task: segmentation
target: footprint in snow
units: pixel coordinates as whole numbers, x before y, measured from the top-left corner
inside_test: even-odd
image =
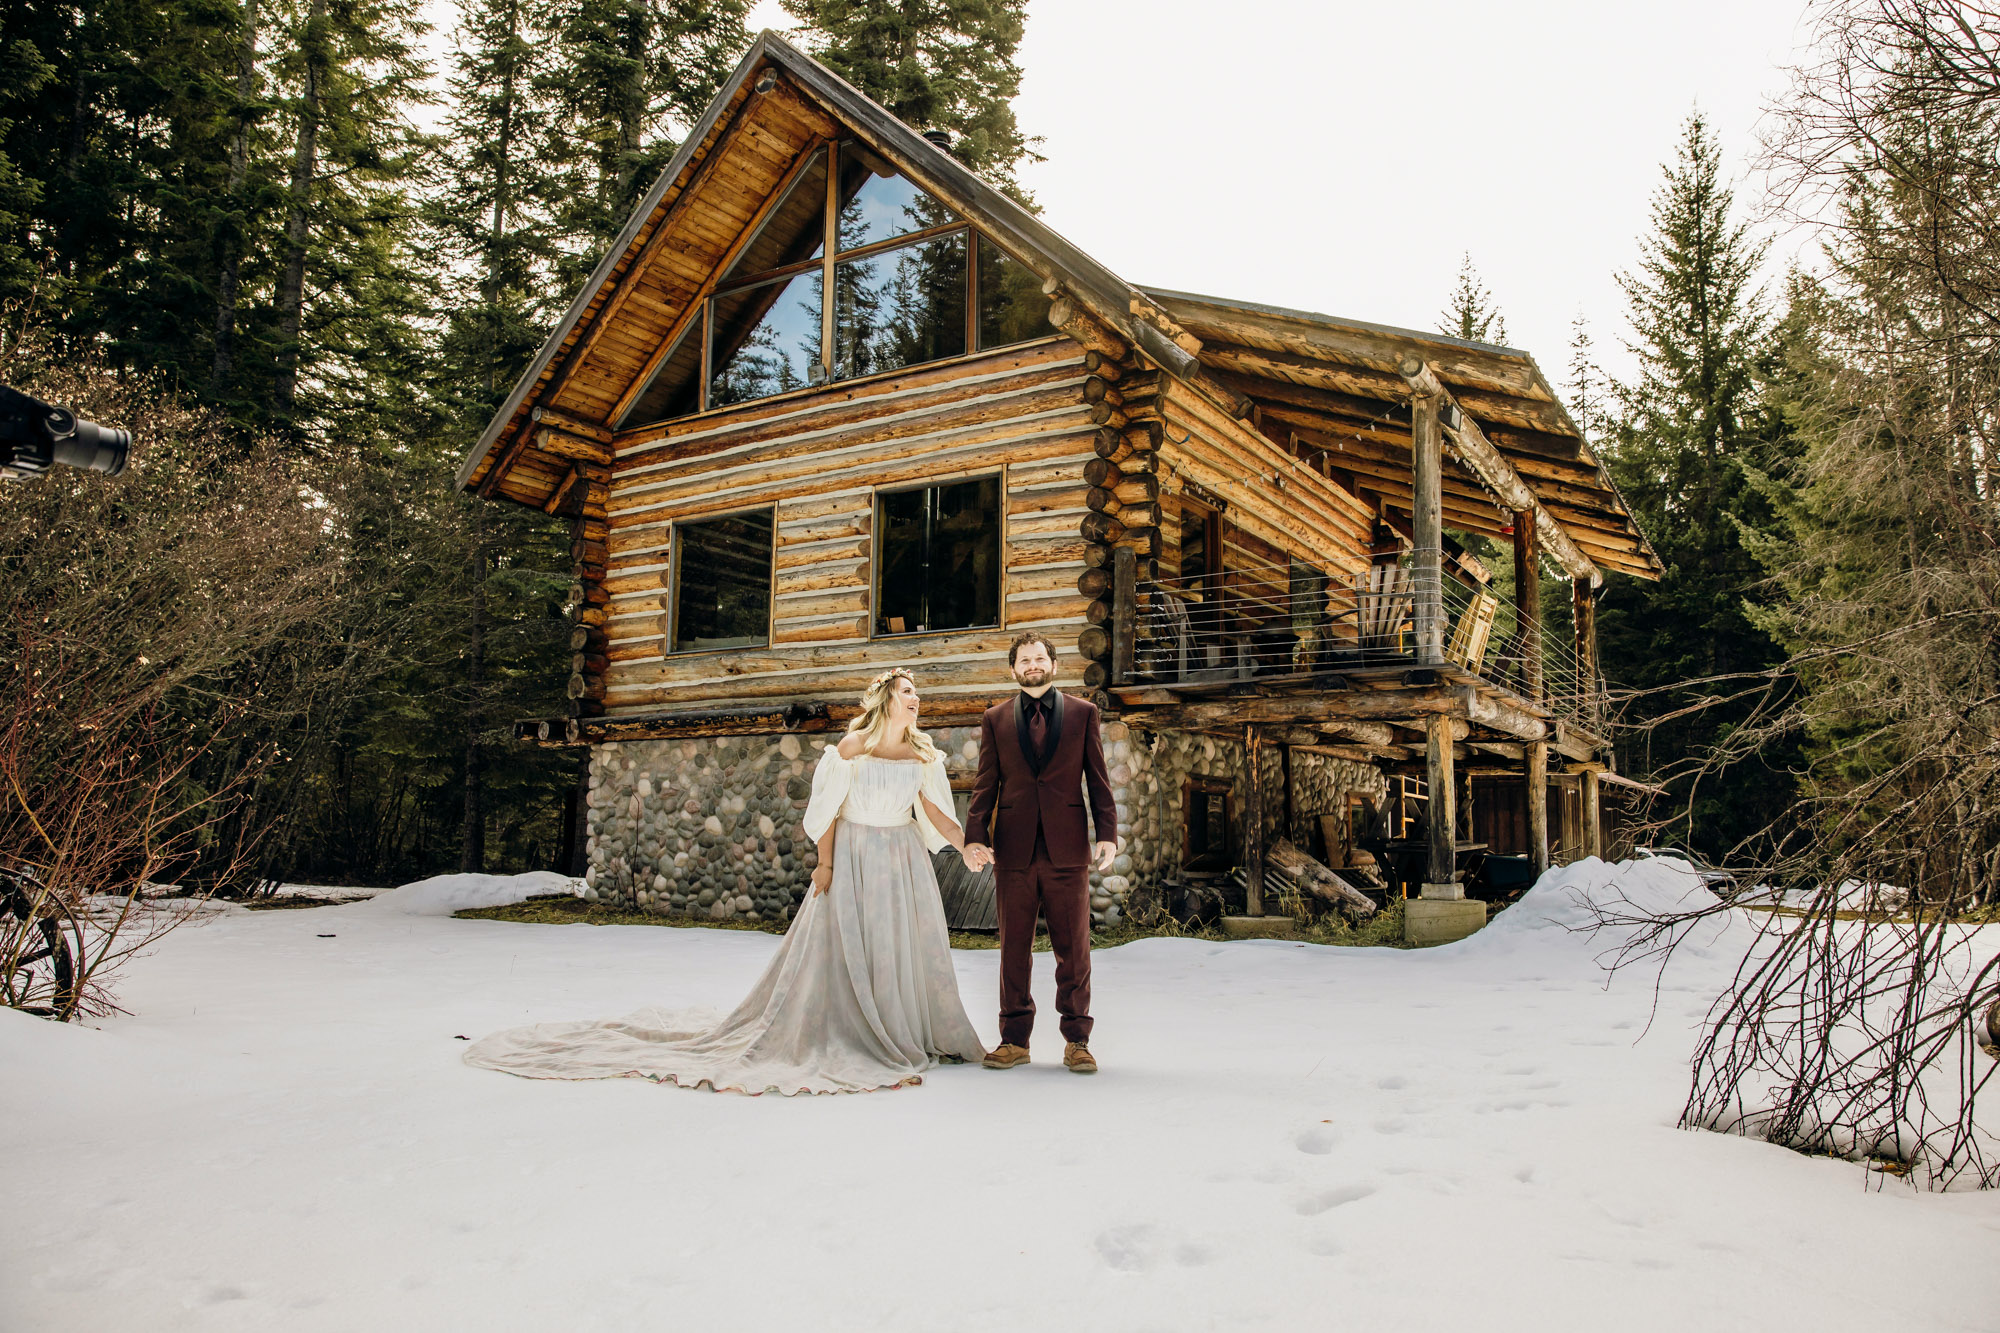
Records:
[[[1184,1267],[1204,1266],[1220,1256],[1213,1246],[1176,1236],[1152,1224],[1134,1224],[1105,1230],[1096,1237],[1093,1246],[1102,1262],[1115,1271],[1137,1273],[1151,1272],[1164,1261]]]
[[[1376,1084],[1378,1089],[1392,1091],[1404,1089],[1409,1086],[1409,1081],[1406,1077],[1399,1075],[1389,1075],[1378,1080]]]
[[[1316,1192],[1299,1201],[1294,1208],[1302,1216],[1316,1216],[1332,1209],[1364,1199],[1376,1192],[1374,1186],[1363,1184],[1350,1184]]]
[[[1299,1133],[1294,1139],[1294,1146],[1300,1152],[1312,1155],[1326,1155],[1331,1153],[1339,1140],[1339,1135],[1330,1124],[1321,1124],[1309,1128]]]

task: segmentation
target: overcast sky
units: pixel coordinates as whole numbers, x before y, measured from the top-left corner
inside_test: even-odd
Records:
[[[1739,177],[1746,171],[1762,111],[1785,86],[1783,70],[1806,35],[1803,0],[1476,3],[1446,0],[1415,6],[1225,0],[1031,0],[1017,113],[1047,159],[1023,173],[1049,224],[1129,281],[1426,329],[1434,327],[1467,251],[1506,318],[1509,342],[1533,353],[1553,381],[1563,378],[1572,317],[1586,314],[1606,365],[1623,370],[1624,302],[1613,275],[1632,264],[1653,193],[1687,116],[1698,106],[1711,120]],[[754,9],[753,26],[786,26],[776,2]],[[1780,265],[1794,243],[1780,237]]]

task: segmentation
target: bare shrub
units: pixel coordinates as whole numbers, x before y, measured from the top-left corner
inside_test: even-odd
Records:
[[[117,964],[187,915],[147,906],[146,886],[171,878],[194,897],[231,886],[247,872],[259,825],[239,819],[259,774],[286,761],[283,721],[299,691],[284,677],[299,632],[326,617],[341,597],[341,552],[328,514],[337,492],[338,469],[290,463],[266,442],[244,439],[217,417],[187,408],[146,380],[120,378],[86,357],[58,358],[31,337],[0,347],[0,379],[135,433],[133,466],[122,479],[66,472],[0,489],[0,661],[0,859],[33,870],[32,887],[0,916],[0,1001],[68,1018],[114,1008],[110,983]],[[33,956],[51,947],[52,924],[73,963],[66,982]]]

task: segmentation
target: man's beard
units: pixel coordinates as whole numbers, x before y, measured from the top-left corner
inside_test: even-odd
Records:
[[[1034,668],[1027,668],[1017,672],[1017,682],[1026,687],[1035,688],[1048,683],[1052,677],[1052,672]]]

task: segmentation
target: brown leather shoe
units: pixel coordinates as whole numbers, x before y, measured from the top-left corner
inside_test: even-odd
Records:
[[[1066,1046],[1064,1056],[1064,1064],[1072,1072],[1080,1074],[1093,1074],[1098,1072],[1098,1065],[1084,1042],[1069,1042]]]
[[[986,1069],[1007,1069],[1030,1063],[1030,1053],[1026,1047],[1009,1043],[1004,1043],[987,1054],[982,1063]]]

